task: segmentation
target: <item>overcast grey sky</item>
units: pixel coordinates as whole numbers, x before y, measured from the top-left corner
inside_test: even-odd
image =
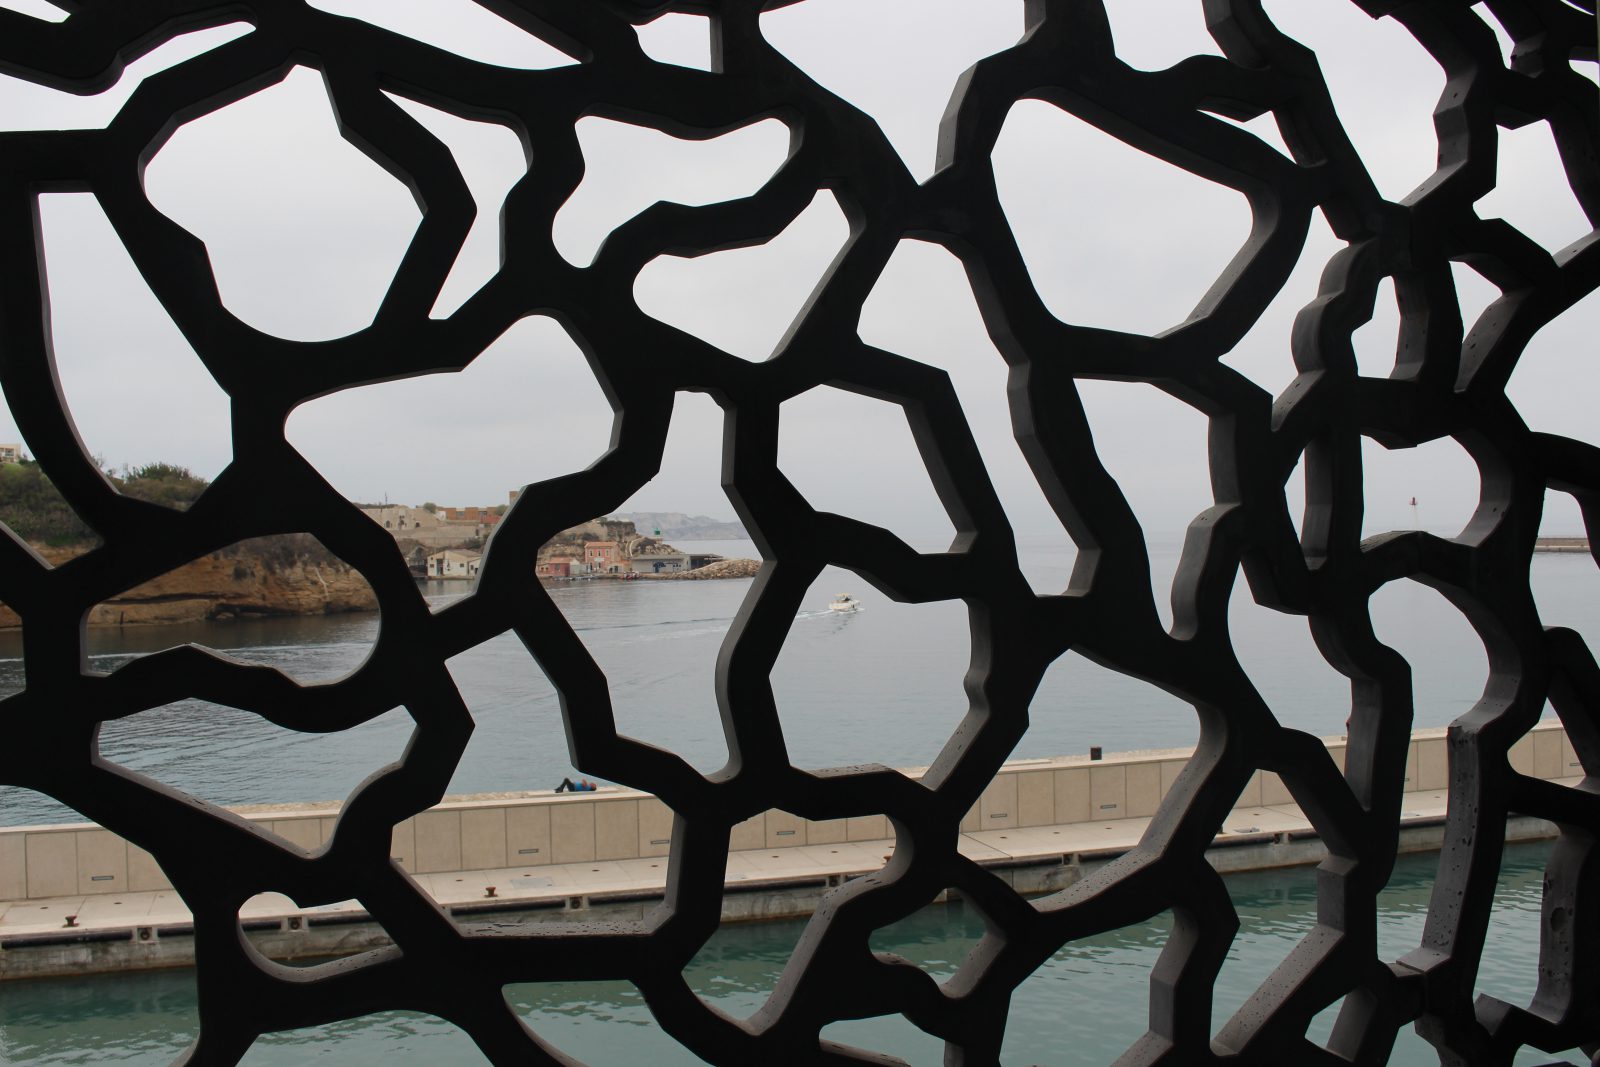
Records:
[[[148,170],[148,192],[157,207],[207,242],[226,306],[250,325],[296,340],[338,337],[367,325],[419,219],[408,192],[338,136],[318,74],[300,67],[279,85],[179,130]],[[1065,321],[1152,333],[1180,323],[1247,235],[1250,214],[1241,195],[1145,157],[1047,104],[1023,101],[1013,109],[994,156],[1002,199],[1046,305]],[[504,502],[507,489],[587,465],[605,449],[611,414],[576,346],[548,319],[525,319],[463,373],[366,387],[313,401],[290,417],[289,436],[339,489],[354,499],[477,504]],[[91,195],[47,195],[43,218],[60,379],[85,443],[112,465],[173,461],[214,476],[230,459],[225,400],[142,281]],[[1014,42],[1023,28],[1021,0],[810,0],[762,18],[770,40],[820,83],[873,115],[919,179],[931,174],[938,120],[961,70]],[[1055,524],[1009,433],[1004,374],[956,260],[938,247],[905,241],[864,309],[860,330],[865,341],[950,370],[1015,527],[1027,534],[1049,531]],[[1383,194],[1398,200],[1432,172],[1436,147],[1430,114],[1444,84],[1441,70],[1396,22],[1369,19],[1349,0],[1267,0],[1268,11],[1285,31],[1317,48],[1340,112]],[[558,251],[583,265],[609,231],[656,200],[706,203],[753,193],[785,158],[788,134],[775,120],[696,144],[597,118],[579,124],[588,175],[555,221]],[[780,238],[762,247],[650,263],[635,286],[642,309],[744,358],[765,359],[847,234],[838,205],[825,193]],[[823,389],[785,405],[782,466],[816,504],[890,527],[920,544],[947,527],[895,406]],[[1210,503],[1202,416],[1147,385],[1083,383],[1102,456],[1158,542],[1176,542],[1189,519]],[[1369,447],[1368,529],[1421,526],[1453,534],[1475,506],[1478,474],[1463,451],[1449,441],[1406,452]],[[525,165],[511,131],[400,101],[455,152],[479,205],[479,219],[434,312],[452,311],[494,272],[498,204]],[[368,19],[486,62],[540,68],[571,60],[464,0],[314,0],[315,7]],[[1533,427],[1595,441],[1587,391],[1570,389],[1570,373],[1593,356],[1600,304],[1593,295],[1534,341],[1510,391]],[[1547,128],[1502,132],[1502,187],[1479,203],[1554,251],[1590,229],[1563,179]],[[248,31],[239,26],[189,35],[133,65],[114,89],[81,99],[0,76],[0,129],[103,126],[141,78]],[[630,506],[732,517],[718,484],[720,413],[707,397],[680,396],[664,471]],[[1295,275],[1249,337],[1226,361],[1275,394],[1293,377],[1288,327],[1338,244],[1319,217]],[[1152,70],[1216,47],[1205,31],[1198,0],[1108,0],[1120,56]],[[709,48],[706,19],[670,15],[640,32],[647,51],[662,61],[705,67]],[[1356,336],[1363,372],[1384,376],[1392,364],[1397,314],[1386,286],[1373,322]],[[1468,323],[1489,300],[1493,289],[1464,267],[1456,272]],[[1577,532],[1576,510],[1563,497],[1550,503],[1547,532]],[[41,0],[0,0],[0,6],[59,19]],[[1258,120],[1248,128],[1281,150],[1276,128]],[[0,442],[19,438],[0,407]]]

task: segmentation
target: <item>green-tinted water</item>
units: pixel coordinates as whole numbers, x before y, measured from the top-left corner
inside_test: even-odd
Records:
[[[192,1038],[195,1027],[193,973],[184,971],[8,985],[0,997],[0,1063],[166,1065]],[[1002,1059],[1009,1065],[1109,1063],[1145,1030],[1148,975],[1171,926],[1165,915],[1153,921],[1076,943],[1061,951],[1016,991]],[[627,983],[596,982],[511,987],[508,998],[546,1041],[592,1064],[667,1065],[697,1063],[655,1027],[639,993]],[[314,1062],[358,1065],[486,1063],[463,1032],[433,1017],[393,1012],[328,1026],[262,1038],[244,1062],[252,1067],[286,1067]],[[1216,988],[1216,1020],[1220,1026],[1315,922],[1315,881],[1310,869],[1231,876],[1228,880],[1242,926]],[[1525,1004],[1536,981],[1541,877],[1548,845],[1523,845],[1508,850],[1478,991]],[[688,976],[699,993],[723,1012],[745,1017],[762,1005],[804,925],[799,922],[733,925],[721,931],[690,966]],[[957,904],[928,909],[880,933],[873,947],[900,954],[941,978],[953,972],[983,930],[973,912]],[[1417,945],[1437,858],[1430,855],[1402,859],[1381,901],[1379,942],[1386,960]],[[831,1039],[896,1054],[917,1065],[942,1062],[942,1045],[897,1017],[836,1024],[824,1032]],[[1393,1067],[1420,1067],[1438,1062],[1431,1049],[1408,1029],[1399,1036]],[[1334,1019],[1330,1010],[1313,1023],[1313,1036],[1325,1037]],[[1526,1053],[1518,1064],[1548,1063],[1549,1054]]]

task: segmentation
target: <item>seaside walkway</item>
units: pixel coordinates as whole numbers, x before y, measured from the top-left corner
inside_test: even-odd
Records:
[[[187,965],[193,960],[194,937],[188,909],[171,888],[124,890],[35,896],[0,903],[0,978],[24,978]],[[662,897],[670,861],[665,854],[424,872],[411,875],[439,904],[463,921],[561,921],[638,916]],[[729,851],[724,921],[794,917],[809,914],[830,888],[880,869],[893,852],[895,840],[884,836],[790,845],[771,844],[773,833],[795,833],[767,827],[767,845]],[[985,827],[981,804],[964,826],[959,850],[1027,894],[1062,889],[1134,847],[1150,823],[1150,815]],[[263,954],[283,960],[350,953],[388,943],[357,901],[303,909],[280,894],[262,894],[241,909],[241,926]],[[1278,787],[1233,810],[1208,856],[1224,872],[1317,863],[1326,854],[1309,821]],[[1400,851],[1436,851],[1442,840],[1448,792],[1436,783],[1403,796]],[[1548,723],[1540,732],[1538,776],[1576,786],[1565,735]],[[1116,755],[1087,769],[1097,772],[1173,763],[1172,752]],[[1516,817],[1507,826],[1508,840],[1552,837],[1556,828],[1540,820]],[[1041,762],[1051,774],[1082,767],[1080,759],[1009,764],[1007,773],[1039,775]],[[1442,741],[1442,731],[1428,731],[1419,742]],[[613,803],[643,795],[616,790]]]

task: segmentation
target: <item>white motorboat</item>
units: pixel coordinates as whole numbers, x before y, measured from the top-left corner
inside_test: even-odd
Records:
[[[861,602],[847,593],[840,593],[828,604],[828,610],[836,612],[852,612],[860,610]]]

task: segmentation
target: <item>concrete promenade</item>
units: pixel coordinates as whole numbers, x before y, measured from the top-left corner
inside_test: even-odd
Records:
[[[1148,772],[1159,783],[1187,753],[1165,751],[1116,755],[1090,765],[1076,757],[1010,764],[992,787],[1008,810],[981,803],[963,824],[959,850],[1027,894],[1062,889],[1137,845],[1154,811],[1129,814],[1128,777],[1151,765],[1168,773]],[[112,892],[86,892],[97,884],[83,867],[79,891],[48,895],[17,893],[0,907],[0,980],[191,964],[194,942],[190,913],[170,887],[132,888],[126,875]],[[550,921],[637,917],[661,898],[669,864],[663,848],[659,854],[561,862],[549,850],[492,867],[417,870],[419,856],[395,856],[423,888],[460,920]],[[781,918],[808,915],[827,891],[851,878],[878,871],[894,850],[882,821],[832,832],[771,811],[762,825],[737,834],[728,861],[724,920]],[[357,901],[304,909],[280,894],[264,894],[249,901],[239,915],[245,933],[265,955],[283,960],[356,952],[387,943]],[[1208,858],[1219,870],[1232,871],[1316,863],[1326,854],[1312,827],[1279,784],[1258,782],[1222,826]],[[1448,794],[1428,752],[1443,743],[1442,730],[1418,733],[1413,781],[1424,787],[1404,795],[1401,824],[1401,851],[1436,851],[1442,840]],[[1122,783],[1118,800],[1067,806],[1102,811],[1104,817],[1059,822],[1030,820],[1018,796],[1047,772],[1053,785],[1072,782],[1078,769]],[[1569,744],[1557,725],[1550,722],[1528,739],[1525,771],[1572,786],[1580,780]],[[617,789],[597,794],[519,799],[510,810],[583,811],[572,804],[615,805],[655,799]],[[1554,836],[1554,826],[1536,819],[1514,818],[1506,829],[1512,841]],[[0,833],[42,839],[65,834],[113,836],[93,826],[10,829]],[[454,804],[468,812],[501,811],[506,801],[482,797]],[[636,840],[664,846],[653,827],[639,826]],[[1060,788],[1049,811],[1062,811]],[[415,836],[396,845],[415,849]],[[874,828],[878,834],[863,838],[858,830]]]

